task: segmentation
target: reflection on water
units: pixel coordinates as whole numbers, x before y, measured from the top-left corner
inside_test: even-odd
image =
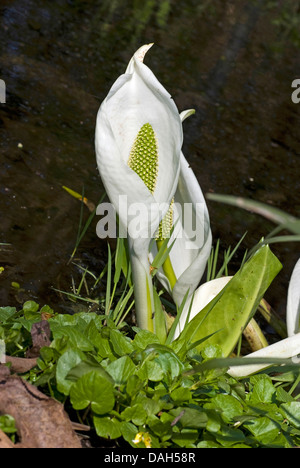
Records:
[[[101,197],[102,189],[96,167],[93,142],[96,113],[112,82],[123,72],[132,53],[143,43],[156,42],[146,61],[173,96],[180,110],[194,107],[197,113],[184,124],[185,138],[184,151],[204,190],[245,196],[270,203],[299,216],[299,107],[291,102],[291,82],[300,74],[299,51],[290,39],[298,40],[292,30],[286,27],[280,7],[266,11],[269,1],[219,1],[174,0],[140,2],[126,1],[47,1],[3,0],[0,7],[1,26],[0,78],[5,80],[7,87],[7,103],[0,105],[1,160],[0,209],[1,216],[0,241],[11,245],[0,247],[0,266],[5,268],[1,275],[0,305],[14,304],[29,297],[62,309],[67,305],[51,287],[67,290],[77,269],[68,262],[76,241],[80,212],[80,205],[62,189],[63,184],[81,193],[83,185],[87,196],[95,202]],[[271,228],[270,224],[247,213],[213,203],[209,204],[214,239],[221,238],[223,248],[236,243],[244,231],[248,231],[245,246],[250,246]],[[299,245],[284,244],[274,248],[285,267],[269,299],[283,312],[287,279],[299,254]],[[96,236],[93,224],[78,251],[79,260],[98,272],[103,263],[106,247]],[[10,285],[13,281],[21,284],[18,291]]]

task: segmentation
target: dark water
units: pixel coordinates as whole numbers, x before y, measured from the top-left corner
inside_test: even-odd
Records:
[[[80,203],[63,190],[62,185],[83,193],[96,204],[103,191],[96,167],[94,151],[94,129],[97,110],[114,80],[123,72],[133,52],[144,43],[155,42],[145,61],[173,96],[180,110],[195,107],[197,114],[184,123],[185,135],[184,152],[197,176],[203,191],[238,195],[270,203],[295,215],[299,215],[300,106],[291,102],[291,82],[300,75],[300,53],[290,28],[277,22],[283,16],[282,5],[267,10],[268,1],[197,1],[143,2],[134,10],[132,1],[48,1],[2,0],[0,8],[0,78],[6,81],[8,102],[0,105],[0,194],[0,242],[11,244],[0,248],[0,264],[4,269],[0,276],[0,305],[15,305],[29,298],[52,305],[58,310],[67,310],[71,303],[52,289],[70,290],[73,278],[78,279],[78,268],[69,262],[76,241],[80,216]],[[221,239],[222,249],[236,244],[242,234],[248,231],[244,247],[250,247],[274,226],[258,217],[237,209],[208,202],[214,239]],[[284,314],[288,278],[300,252],[299,244],[279,244],[273,248],[285,267],[267,296],[274,307]],[[96,237],[94,220],[76,254],[76,261],[98,274],[105,262],[106,244]],[[20,283],[19,291],[11,286],[12,282]],[[83,214],[85,221],[90,214],[85,207]]]

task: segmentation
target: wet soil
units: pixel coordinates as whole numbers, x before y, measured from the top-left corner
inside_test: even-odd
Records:
[[[66,186],[84,194],[96,204],[104,191],[96,167],[94,148],[94,129],[97,110],[114,80],[123,72],[133,52],[143,43],[156,42],[145,61],[173,96],[180,110],[195,108],[196,114],[184,123],[185,138],[184,152],[197,176],[203,191],[238,195],[269,203],[294,215],[299,215],[300,106],[291,101],[291,82],[300,75],[300,51],[274,23],[281,9],[267,9],[267,1],[233,1],[199,2],[192,0],[173,2],[167,19],[158,21],[155,11],[144,24],[133,21],[132,1],[121,2],[114,11],[107,1],[66,1],[2,0],[0,8],[0,78],[5,80],[7,89],[6,104],[0,104],[0,243],[10,244],[0,247],[0,264],[4,269],[0,276],[0,306],[17,305],[29,298],[54,307],[58,311],[68,310],[73,305],[53,289],[70,290],[72,278],[79,274],[77,267],[68,261],[76,243],[81,207],[61,186]],[[234,244],[248,231],[244,247],[250,247],[274,227],[259,216],[208,201],[214,240],[220,238],[223,249]],[[288,279],[299,254],[299,244],[290,243],[273,246],[284,267],[268,294],[268,300],[284,316]],[[95,219],[77,251],[76,260],[96,273],[100,272],[106,258],[106,243],[96,238]],[[238,267],[239,255],[231,267]],[[84,219],[88,218],[90,212],[85,208]],[[20,289],[13,288],[11,283],[19,283]]]

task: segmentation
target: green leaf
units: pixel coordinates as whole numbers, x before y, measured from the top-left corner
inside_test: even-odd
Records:
[[[23,308],[24,313],[33,312],[31,313],[36,313],[39,309],[39,304],[33,301],[28,301],[24,303]]]
[[[179,432],[173,432],[172,437],[172,441],[176,443],[179,447],[186,448],[190,448],[194,446],[193,444],[197,441],[198,437],[198,431],[194,429],[186,428],[184,429],[183,429]]]
[[[64,353],[58,360],[56,370],[57,387],[59,391],[65,395],[69,394],[70,389],[74,382],[67,379],[67,376],[70,370],[83,360],[85,359],[85,355],[82,351],[75,349],[70,349]]]
[[[126,383],[130,375],[131,376],[134,372],[136,368],[136,367],[133,362],[129,356],[122,356],[122,357],[112,362],[107,366],[106,370],[112,377],[117,385],[120,385]]]
[[[93,371],[95,372],[105,379],[111,384],[114,384],[114,381],[107,371],[103,368],[101,364],[96,361],[92,356],[88,356],[83,360],[81,360],[78,364],[71,368],[66,377],[71,381],[76,381],[84,375],[89,373]]]
[[[144,349],[149,345],[153,344],[154,343],[160,343],[159,339],[158,339],[157,335],[147,330],[139,329],[137,329],[137,332],[134,338],[133,343],[134,346],[139,349]]]
[[[119,438],[122,434],[121,435],[120,422],[115,418],[111,418],[106,416],[102,417],[97,415],[94,415],[93,420],[96,432],[99,437],[114,439]]]
[[[173,401],[178,402],[189,401],[191,398],[191,393],[189,389],[188,388],[180,387],[172,391],[170,395]]]
[[[15,419],[12,416],[7,414],[2,414],[4,415],[0,415],[0,430],[8,434],[12,434],[18,431],[17,430],[15,423]]]
[[[244,427],[247,427],[248,429],[255,437],[260,444],[267,445],[271,443],[275,440],[278,435],[280,431],[280,426],[276,422],[265,416],[263,416],[256,419],[251,420],[244,423]]]
[[[16,308],[14,307],[0,307],[0,322],[5,322],[10,318],[16,313]]]
[[[163,345],[155,344],[151,344],[145,351],[148,353],[154,353],[155,357],[154,359],[160,366],[163,370],[165,374],[170,376],[171,380],[179,376],[184,369],[184,365],[182,361],[178,357],[174,351],[169,347]]]
[[[122,435],[125,441],[127,441],[131,446],[136,447],[138,446],[132,442],[135,438],[138,432],[138,428],[133,424],[129,422],[122,422],[120,425]]]
[[[164,374],[163,370],[159,364],[152,360],[151,361],[147,360],[145,360],[142,364],[140,368],[136,371],[137,376],[142,380],[146,381],[150,380],[154,382],[156,382],[160,381],[164,379]]]
[[[237,399],[231,395],[226,395],[220,394],[213,398],[212,402],[221,412],[222,419],[227,423],[232,422],[234,418],[241,415],[243,411],[243,407]]]
[[[129,354],[134,351],[134,347],[131,340],[118,330],[114,329],[113,328],[110,332],[110,340],[114,350],[118,356],[122,356],[125,354]]]
[[[71,347],[77,348],[83,351],[94,351],[94,346],[92,342],[87,338],[83,332],[73,326],[60,326],[53,328],[51,327],[53,334],[54,339],[56,340],[60,338],[68,338]]]
[[[174,417],[174,419],[177,418],[183,428],[193,428],[197,429],[206,427],[207,421],[208,421],[208,417],[205,411],[200,408],[199,409],[187,407],[178,407],[170,412]]]
[[[87,327],[84,334],[87,340],[94,345],[97,350],[98,354],[103,358],[109,357],[107,358],[111,359],[115,358],[114,357],[109,341],[107,337],[103,336],[104,333],[105,336],[105,331],[103,334],[99,331],[94,320],[92,320]]]
[[[127,395],[132,398],[138,393],[141,391],[144,386],[144,381],[140,379],[137,375],[130,375],[127,381],[126,390]]]
[[[225,426],[224,424],[216,436],[216,440],[224,447],[231,447],[236,444],[246,442],[245,438],[245,434],[239,429],[233,428],[235,427]]]
[[[270,377],[265,374],[255,376],[251,378],[251,382],[255,381],[251,395],[250,400],[251,404],[266,403],[271,403],[276,392],[275,388]]]
[[[281,406],[282,411],[283,409],[284,415],[293,426],[299,429],[300,429],[300,402],[296,401],[292,401],[294,402],[283,403]]]
[[[203,309],[190,321],[176,341],[185,346],[187,341],[192,341],[196,342],[214,333],[214,334],[205,341],[197,346],[198,351],[202,349],[208,344],[218,344],[222,349],[224,356],[228,356],[234,348],[242,332],[248,321],[255,312],[262,297],[269,286],[282,267],[281,263],[271,251],[268,246],[264,246],[251,257],[229,282],[221,292]]]
[[[147,419],[148,414],[141,403],[137,403],[131,407],[127,407],[121,414],[121,417],[126,421],[132,421],[132,423],[138,426],[145,424]]]
[[[102,414],[109,413],[113,408],[115,403],[115,399],[113,391],[113,385],[95,371],[92,371],[78,379],[76,383],[71,387],[70,394],[70,399],[74,409],[81,410],[91,405],[91,409],[97,414]]]

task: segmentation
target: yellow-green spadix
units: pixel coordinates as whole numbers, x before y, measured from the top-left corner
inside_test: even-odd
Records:
[[[134,280],[139,281],[141,277],[146,277],[147,287],[135,286],[136,308],[146,307],[143,289],[148,291],[148,305],[151,300],[151,280],[149,276],[148,250],[151,239],[154,235],[161,220],[167,212],[177,186],[180,167],[180,155],[183,137],[181,120],[176,106],[170,95],[144,63],[145,54],[153,44],[148,44],[141,47],[132,57],[125,72],[115,82],[100,107],[97,117],[95,143],[97,162],[102,181],[110,201],[114,206],[118,214],[121,227],[127,229],[132,263]],[[137,203],[142,204],[144,216],[139,215],[139,236],[134,233],[136,212],[131,209]],[[142,312],[138,318],[138,324],[143,328],[151,328],[149,313],[147,320],[141,319]],[[124,209],[120,209],[120,199],[126,195],[127,204]]]
[[[156,276],[167,290],[172,296],[176,303],[179,307],[187,292],[191,296],[199,284],[204,272],[211,249],[212,239],[208,209],[199,183],[192,169],[188,163],[182,152],[180,153],[180,171],[178,185],[173,200],[172,207],[172,224],[174,228],[169,240],[168,245],[172,245],[168,260],[172,268],[161,268],[157,271]],[[192,110],[187,110],[180,114],[182,121],[195,112]],[[150,255],[150,259],[154,259],[156,254],[156,246],[153,245]]]

